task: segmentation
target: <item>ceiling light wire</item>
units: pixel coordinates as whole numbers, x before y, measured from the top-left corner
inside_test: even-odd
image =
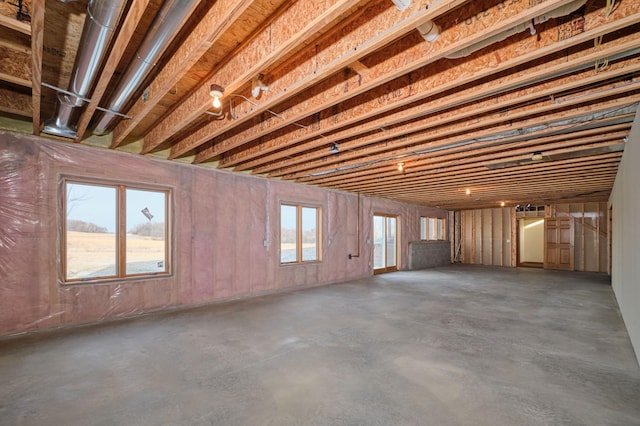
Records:
[[[253,105],[257,107],[259,105],[253,101],[242,95],[236,94],[229,94],[230,99],[229,103],[230,115],[233,120],[240,118],[235,112],[235,102],[232,100],[235,98],[241,98]],[[266,109],[265,111],[280,119],[285,120],[284,116],[269,109]],[[304,125],[294,121],[291,125],[297,126],[306,130],[310,130],[311,126]],[[322,134],[319,134],[320,137],[326,138],[326,136]]]

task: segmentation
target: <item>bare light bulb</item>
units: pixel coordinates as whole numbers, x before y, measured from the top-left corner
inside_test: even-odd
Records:
[[[404,169],[404,163],[400,162],[399,164],[398,162],[398,171],[402,172]]]
[[[466,190],[466,195],[470,195],[471,193],[471,191],[468,187]]]
[[[213,98],[212,105],[214,108],[219,109],[221,106],[221,102],[219,97],[218,96],[214,96]]]

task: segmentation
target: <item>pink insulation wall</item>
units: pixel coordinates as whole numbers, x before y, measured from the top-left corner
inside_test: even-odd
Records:
[[[329,283],[372,275],[371,219],[374,211],[398,215],[400,219],[400,269],[407,269],[409,242],[419,240],[419,216],[446,217],[445,211],[379,199],[361,197],[360,214],[360,257],[349,259],[348,253],[355,254],[358,246],[356,230],[358,199],[356,195],[159,160],[8,132],[0,132],[0,335],[38,329],[101,321],[159,310],[206,304],[223,299],[241,297]],[[167,186],[172,188],[173,267],[171,276],[70,285],[61,283],[61,177],[67,175]],[[319,205],[322,209],[322,262],[302,265],[280,265],[279,240],[279,204],[284,201]]]

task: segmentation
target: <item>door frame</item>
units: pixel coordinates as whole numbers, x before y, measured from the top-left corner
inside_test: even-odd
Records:
[[[373,241],[371,254],[373,270],[374,275],[390,272],[399,271],[400,255],[400,216],[394,214],[374,212],[371,218],[372,230],[372,237]],[[387,224],[387,218],[391,218],[395,219],[396,228],[395,233],[396,238],[395,243],[396,261],[394,266],[386,266],[382,268],[375,268],[375,239],[373,238],[374,230],[373,228],[375,217],[381,217],[385,218],[384,222],[385,226],[384,233],[384,244],[386,248]],[[386,264],[386,249],[385,251],[385,266]]]
[[[544,244],[545,248],[544,265],[545,269],[565,270],[574,271],[574,221],[573,217],[560,217],[545,218],[545,227]],[[562,229],[566,231],[568,241],[563,241]],[[567,257],[568,262],[562,262],[563,254]],[[552,241],[548,238],[553,235]]]
[[[521,251],[520,247],[521,237],[521,233],[520,224],[522,220],[533,219],[541,220],[546,221],[545,217],[522,217],[516,218],[516,243],[515,247],[516,251],[516,266],[519,267],[544,268],[544,260],[541,262],[521,262]],[[546,252],[546,241],[543,235],[543,248],[542,246],[543,254],[543,260]],[[544,228],[544,222],[543,225],[543,234],[546,232]]]

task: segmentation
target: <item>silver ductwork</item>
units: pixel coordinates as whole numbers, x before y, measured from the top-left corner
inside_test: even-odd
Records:
[[[107,50],[126,4],[127,0],[91,0],[87,8],[87,15],[67,92],[58,92],[58,102],[56,116],[46,122],[43,131],[50,134],[72,138],[76,137],[75,119],[76,111],[86,103],[86,98],[93,85],[99,70],[106,55]]]
[[[533,36],[536,32],[535,25],[543,23],[553,18],[557,18],[565,16],[577,10],[585,4],[587,0],[574,0],[574,1],[537,17],[528,23],[523,23],[495,35],[456,52],[450,54],[445,57],[448,59],[458,59],[469,55],[485,47],[504,40],[513,35],[529,30]]]
[[[171,0],[164,3],[140,47],[135,57],[121,78],[106,109],[110,111],[102,114],[92,133],[101,135],[109,132],[113,127],[118,116],[130,101],[134,94],[149,75],[162,55],[173,39],[194,11],[199,2],[195,0]]]

